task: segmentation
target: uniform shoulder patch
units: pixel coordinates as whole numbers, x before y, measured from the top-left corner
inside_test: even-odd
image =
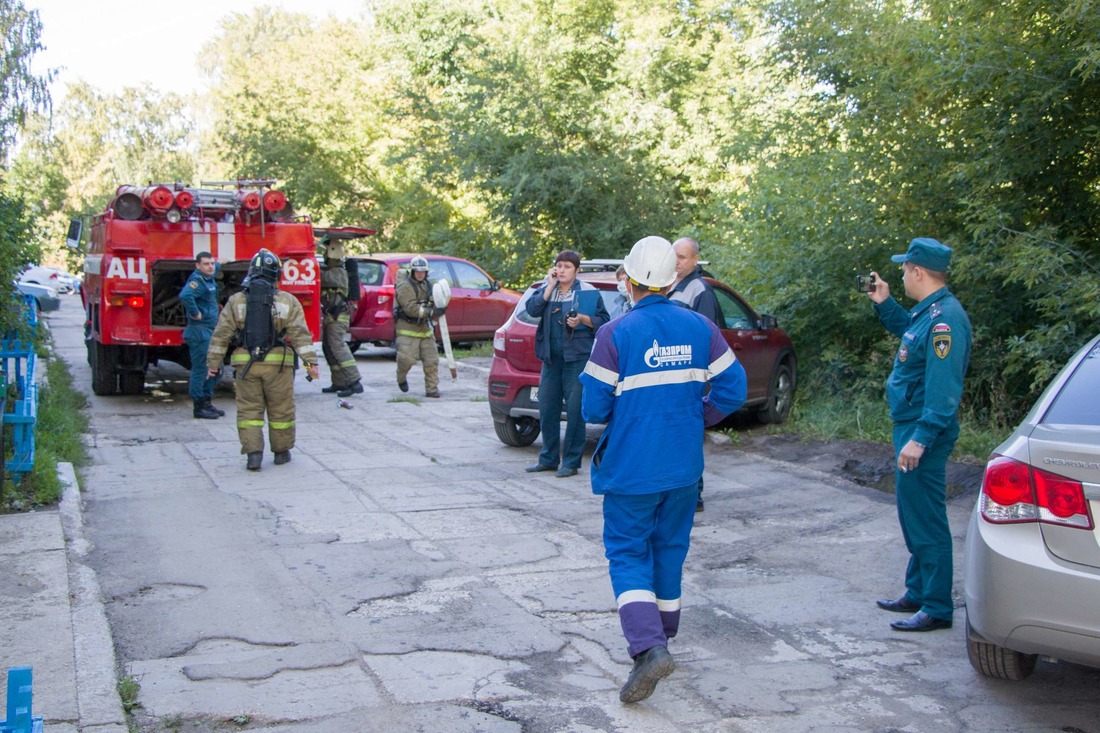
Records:
[[[193,289],[197,289],[198,287],[198,283],[194,280],[189,281],[189,286]]]
[[[952,338],[949,334],[938,334],[933,336],[932,342],[934,351],[937,357],[941,359],[945,359],[951,350]]]
[[[933,326],[932,333],[951,333],[951,327],[947,324],[942,322]]]

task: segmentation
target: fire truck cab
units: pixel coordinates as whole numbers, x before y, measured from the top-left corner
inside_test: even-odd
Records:
[[[251,259],[261,247],[274,252],[283,263],[281,289],[296,296],[302,304],[314,340],[320,339],[320,282],[312,225],[308,217],[297,217],[271,179],[219,182],[203,182],[198,189],[178,183],[146,186],[121,185],[105,211],[93,217],[84,264],[85,279],[82,294],[86,318],[85,336],[95,395],[140,394],[144,388],[146,367],[163,359],[190,368],[189,352],[181,337],[187,318],[178,295],[195,267],[195,255],[208,251],[221,263],[218,278],[220,304],[240,288]],[[80,240],[81,220],[72,221],[68,237],[70,245]]]

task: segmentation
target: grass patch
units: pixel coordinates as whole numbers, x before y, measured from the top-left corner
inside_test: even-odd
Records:
[[[117,681],[116,685],[122,706],[125,712],[129,714],[136,708],[141,707],[141,703],[137,700],[141,687],[137,678],[129,674],[122,677]]]
[[[891,444],[893,426],[885,399],[878,401],[867,399],[849,400],[834,396],[822,396],[808,397],[800,394],[793,407],[790,418],[785,424],[768,428],[770,432],[796,434],[804,438],[828,441],[837,440],[857,440]],[[1012,427],[992,426],[965,415],[960,415],[960,434],[952,456],[953,460],[984,464],[990,452],[1011,433]]]
[[[416,397],[408,396],[398,396],[398,397],[389,398],[388,402],[393,403],[405,402],[417,405],[421,404],[421,399]]]
[[[38,395],[39,399],[35,435],[36,446],[34,467],[17,485],[5,475],[0,512],[23,511],[57,502],[64,488],[57,476],[57,463],[68,462],[78,467],[87,464],[89,458],[81,438],[88,428],[88,418],[85,412],[86,396],[74,389],[71,375],[63,361],[52,356],[46,348],[39,347],[40,356],[46,364],[46,381],[40,384]],[[10,457],[11,439],[5,434],[4,454]]]
[[[471,344],[465,344],[460,348],[454,348],[454,354],[457,359],[472,357],[490,357],[494,355],[492,342],[487,341],[485,342],[478,342]]]

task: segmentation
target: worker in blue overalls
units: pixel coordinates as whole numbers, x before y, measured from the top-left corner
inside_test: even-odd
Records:
[[[905,254],[892,256],[892,261],[901,263],[905,294],[918,303],[908,312],[891,296],[888,284],[872,272],[874,287],[868,294],[884,327],[902,339],[885,389],[894,426],[893,439],[896,458],[896,497],[899,521],[910,557],[905,577],[906,592],[895,600],[879,600],[876,605],[885,610],[913,614],[908,618],[890,624],[897,631],[923,632],[952,627],[953,612],[952,591],[953,575],[952,542],[946,508],[946,465],[959,433],[957,414],[972,346],[971,324],[963,307],[944,283],[953,250],[932,238],[914,238]]]
[[[211,404],[216,378],[208,376],[207,363],[207,353],[212,333],[217,322],[219,313],[215,275],[218,265],[211,253],[203,251],[195,256],[195,269],[188,278],[178,297],[184,308],[187,320],[183,335],[184,342],[188,345],[191,363],[189,390],[193,403],[193,417],[197,419],[216,419],[226,413]]]

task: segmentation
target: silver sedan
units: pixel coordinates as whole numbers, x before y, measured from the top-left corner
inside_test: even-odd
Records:
[[[1094,518],[1100,507],[1100,335],[1087,343],[1056,376],[1012,435],[996,448],[987,465],[982,489],[968,528],[964,557],[968,653],[972,665],[983,675],[1020,681],[1033,671],[1038,654],[1100,668],[1100,534]]]

